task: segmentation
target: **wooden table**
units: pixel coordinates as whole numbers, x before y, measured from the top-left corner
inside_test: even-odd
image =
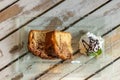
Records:
[[[0,0],[0,80],[120,80],[120,25],[120,0]],[[55,60],[44,60],[37,57],[31,54],[27,49],[27,42],[28,32],[32,29],[46,30],[44,29],[54,30],[54,29],[66,31],[71,33],[73,37],[72,44],[74,52],[74,61],[79,61],[82,63],[77,63],[73,64],[68,61],[63,61],[59,59]],[[104,54],[100,57],[96,59],[90,59],[90,58],[80,54],[78,50],[78,42],[80,37],[80,33],[82,30],[89,31],[103,37],[105,41],[105,49]],[[86,64],[82,65],[80,65],[84,63]]]

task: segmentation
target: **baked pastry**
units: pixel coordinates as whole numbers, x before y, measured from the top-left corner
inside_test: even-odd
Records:
[[[45,31],[41,30],[43,31],[39,30],[31,30],[29,34],[28,47],[29,51],[31,51],[34,55],[39,56],[42,58],[46,58],[49,59],[53,57],[48,56],[45,51],[45,43],[46,33],[50,31]]]
[[[35,55],[40,57],[44,59],[52,59],[59,58],[63,60],[70,59],[71,59],[72,55],[73,50],[72,52],[71,42],[71,38],[72,38],[70,33],[66,32],[54,31],[38,30],[31,30],[29,34],[28,47],[29,51],[30,51]]]
[[[99,36],[94,35],[93,33],[87,32],[86,34],[81,37],[79,43],[79,47],[80,53],[88,56],[97,56],[101,54],[102,54],[103,50],[103,46],[104,40]]]
[[[46,43],[46,49],[47,53],[53,56],[56,56],[64,60],[69,59],[71,59],[73,50],[72,49],[71,44],[71,40],[72,38],[70,33],[66,32],[54,31],[50,31],[52,32],[48,32],[46,35],[46,41],[45,39]]]

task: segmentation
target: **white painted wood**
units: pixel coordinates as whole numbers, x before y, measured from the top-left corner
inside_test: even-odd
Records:
[[[66,64],[61,64],[56,67],[55,68],[51,70],[47,73],[38,79],[39,80],[47,80],[49,77],[49,80],[74,80],[72,79],[77,80],[83,80],[87,77],[92,74],[96,71],[100,69],[104,66],[106,65],[115,59],[120,56],[119,52],[120,46],[119,48],[120,42],[120,31],[119,33],[120,28],[120,27],[119,27],[108,35],[104,37],[104,38],[106,42],[109,38],[109,42],[108,42],[104,45],[109,45],[105,48],[105,52],[104,55],[96,59],[93,59],[86,64],[81,66],[81,64],[82,64],[87,61],[89,60],[89,58],[84,56],[80,56],[79,52],[78,54],[74,56],[75,59],[73,60],[78,61],[82,62],[80,63],[72,64],[70,63],[68,64],[64,63]],[[65,75],[68,74],[70,74],[65,77],[63,76]],[[56,73],[54,73],[54,71],[59,71]],[[116,41],[113,40],[117,39],[116,40]],[[110,45],[110,49],[109,47]],[[113,35],[114,34],[116,35]],[[65,78],[62,78],[63,77]]]
[[[120,16],[119,13],[120,15],[119,8],[117,11],[118,6],[116,4],[120,3],[119,2],[118,0],[116,1],[114,1],[108,4],[104,7],[100,9],[88,17],[78,23],[69,29],[67,31],[71,32],[73,35],[74,36],[76,35],[76,39],[75,37],[74,39],[77,41],[73,41],[78,43],[77,38],[76,40],[77,37],[79,41],[79,39],[78,34],[77,35],[75,34],[78,33],[79,33],[79,30],[87,30],[95,33],[99,35],[101,35],[108,30],[112,29],[114,27],[117,22],[118,25],[120,21],[118,18],[118,21],[114,21],[116,20],[116,17]],[[66,65],[64,66],[63,67],[64,63],[62,66],[60,65],[61,67],[58,66],[56,69],[59,70],[60,67],[60,70],[63,70],[60,72],[64,74],[58,74],[54,75],[50,74],[49,73],[42,77],[43,79],[47,79],[48,77],[46,76],[50,76],[51,78],[51,80],[57,79],[56,80],[61,78],[62,77],[66,74],[70,72],[69,65],[67,67]],[[116,34],[117,38],[115,38],[114,37],[110,39],[106,39],[109,40],[107,43],[106,41],[106,43],[105,47],[109,49],[109,46],[111,45],[108,44],[109,42],[110,41],[115,42],[116,40],[120,40],[118,38],[120,38],[118,34],[117,36]],[[108,15],[103,16],[105,12],[115,9],[115,7],[117,12],[113,12],[116,14]],[[83,73],[80,71],[79,71],[81,75],[79,76],[83,76],[83,80],[84,79],[90,75],[90,74],[85,73],[86,68],[85,70],[83,70],[84,73]],[[92,69],[94,70],[90,72],[93,73],[91,72],[95,71],[101,68],[101,66],[100,68],[98,64],[98,68]],[[75,78],[76,77],[71,76],[73,77],[70,77],[71,75],[68,78],[68,80],[71,78],[72,78],[71,80]],[[118,57],[120,55],[117,55],[114,59]],[[117,33],[111,33],[112,35]],[[79,80],[80,78],[81,77],[77,77],[78,79]],[[80,56],[81,62],[82,60]],[[112,23],[110,26],[111,21]],[[94,59],[93,64],[95,61]],[[112,58],[111,62],[113,60]],[[52,71],[51,69],[50,73]],[[67,78],[63,79],[66,80],[66,79]],[[89,64],[86,66],[87,67]],[[73,70],[75,69],[74,67]],[[69,68],[69,71],[66,70],[68,70]],[[77,71],[76,74],[78,73]],[[106,65],[105,63],[104,65]],[[88,67],[87,69],[89,69]],[[119,32],[119,29],[118,30]],[[76,47],[76,44],[75,45]],[[97,65],[97,62],[96,63]],[[83,74],[85,75],[82,75]]]
[[[0,59],[2,61],[4,61],[0,63],[0,68],[4,67],[4,66],[12,61],[26,52],[27,51],[26,47],[27,49],[27,43],[28,33],[30,29],[43,29],[47,28],[48,25],[50,29],[50,23],[51,24],[55,23],[55,21],[60,22],[58,23],[62,22],[62,25],[64,25],[64,23],[71,24],[69,23],[76,21],[72,18],[76,18],[76,15],[72,17],[69,16],[70,14],[71,16],[71,13],[69,13],[69,15],[68,14],[68,12],[70,12],[72,10],[72,7],[76,7],[74,6],[81,4],[79,3],[84,2],[84,6],[86,6],[85,9],[84,7],[85,11],[83,10],[85,12],[81,15],[85,14],[84,15],[88,13],[89,10],[87,10],[86,9],[90,8],[88,7],[91,6],[90,9],[91,10],[92,10],[99,6],[104,3],[105,3],[105,0],[104,1],[98,0],[98,2],[96,2],[94,1],[96,0],[91,1],[87,0],[87,2],[85,2],[81,0],[79,0],[72,5],[71,4],[72,4],[71,0],[68,0],[66,1],[60,5],[49,12],[45,14],[41,17],[40,17],[34,21],[30,24],[29,24],[25,27],[24,27],[18,31],[8,37],[2,41],[0,43],[0,48],[2,51],[3,55]],[[24,48],[20,50],[20,49],[15,50],[11,55],[11,50],[14,46],[18,45],[23,43],[21,42],[24,42],[24,46],[23,46]],[[63,21],[59,21],[62,19],[58,16],[64,16],[62,15],[67,16],[69,17],[67,18],[70,18],[65,22]],[[83,9],[83,7],[79,6],[81,7],[77,7],[76,14],[78,11],[79,10],[81,10],[81,8]],[[60,30],[64,27],[59,27],[60,26],[55,24],[54,24],[55,25],[57,25],[55,26],[59,28],[56,29]],[[53,14],[58,11],[62,11],[55,14],[57,15],[53,17],[52,16],[51,14]],[[48,16],[52,17],[52,21],[50,17],[50,20],[46,21],[48,18],[45,17],[49,17]],[[62,14],[63,11],[67,10],[68,10],[66,13]],[[88,6],[88,4],[93,3],[94,2],[96,3],[94,3],[93,7],[92,4],[90,5]],[[68,2],[70,5],[68,7]],[[44,19],[46,20],[42,21],[44,17]],[[54,17],[58,17],[59,18],[54,18]],[[5,49],[4,46],[7,46]],[[95,4],[98,6],[94,6]],[[51,28],[52,30],[53,28],[51,26]],[[41,25],[39,24],[40,22],[41,24]],[[83,11],[79,11],[80,12],[81,12]],[[65,6],[66,4],[67,6]],[[46,24],[46,28],[45,26]],[[99,2],[99,5],[98,4]],[[18,21],[19,23],[19,20]]]
[[[111,62],[115,59],[120,56],[119,52],[120,46],[119,48],[120,42],[120,35],[119,37],[120,33],[118,30],[120,30],[120,26],[117,31],[117,29],[111,33],[110,32],[108,37],[108,35],[104,37],[105,41],[107,42],[106,45],[109,45],[105,48],[105,52],[103,56],[104,57],[97,58],[99,59],[94,59],[85,65],[79,68],[65,77],[60,80],[74,80],[72,79],[78,80],[82,80],[86,78],[95,72],[100,69],[104,66]],[[114,43],[113,40],[114,40],[116,39],[116,40]],[[109,39],[109,42],[106,41]],[[80,59],[79,57],[78,59]],[[114,34],[116,35],[113,35]],[[82,62],[82,59],[81,60]]]
[[[102,4],[108,1],[109,0],[103,0],[105,1],[99,0],[90,0],[92,1],[86,0],[78,0],[74,1],[72,0],[68,0],[66,1],[60,5],[53,9],[49,11],[49,12],[38,18],[34,21],[29,24],[28,23],[28,27],[32,28],[33,29],[49,29],[53,30],[54,29],[63,29],[72,23],[77,20],[81,17],[85,16],[85,15],[98,7]],[[53,21],[56,21],[56,23],[54,22],[53,24]]]
[[[19,27],[27,22],[38,15],[42,13],[54,5],[63,0],[20,0],[20,1],[8,8],[2,12],[0,14],[0,39],[2,38],[17,28],[19,28]]]
[[[9,5],[18,0],[0,0],[0,11]]]
[[[25,56],[19,60],[18,59],[17,63],[15,63],[8,67],[4,70],[1,72],[0,73],[0,79],[3,80],[3,79],[6,80],[10,80],[16,78],[16,76],[17,76],[22,73],[24,75],[22,79],[20,80],[35,80],[33,78],[39,74],[40,73],[41,73],[47,69],[51,67],[52,67],[52,65],[57,63],[57,62],[61,60],[45,60],[41,59],[38,57],[36,57],[30,53],[29,54]]]
[[[108,67],[103,70],[99,73],[90,78],[89,80],[104,80],[102,79],[111,80],[120,80],[120,75],[119,77],[120,73],[120,59],[118,60]]]
[[[35,74],[32,74],[32,75],[38,75],[40,71],[39,69],[38,66],[34,65],[33,66],[36,66],[30,70],[26,71],[27,74],[29,71],[34,71],[34,69],[38,69],[36,70],[37,72],[35,72]],[[6,73],[9,72],[9,69],[11,71],[11,67],[9,67],[4,70]],[[79,27],[75,27],[79,29],[78,31],[80,30],[83,30],[81,28],[79,29]],[[71,30],[75,30],[75,28],[72,29]],[[23,74],[25,74],[25,72],[23,71]],[[92,27],[91,30],[92,31],[92,29],[94,26]],[[114,25],[117,25],[117,24],[114,24]],[[24,69],[27,69],[24,67]],[[78,32],[76,32],[77,34]],[[17,64],[18,62],[16,62]],[[6,69],[8,69],[7,71]],[[114,27],[114,26],[111,26]],[[104,30],[104,27],[103,30]],[[46,70],[47,68],[45,70]],[[48,75],[48,76],[50,76]],[[24,77],[24,78],[26,78]],[[30,26],[30,25],[29,26]],[[31,28],[31,27],[30,27]],[[29,28],[28,28],[29,29]],[[69,30],[68,31],[69,31]],[[77,30],[76,30],[77,31]],[[71,32],[72,33],[72,32]],[[73,33],[74,34],[74,33]],[[84,57],[83,57],[84,58]],[[22,65],[22,64],[21,64]],[[17,73],[16,73],[17,74]],[[7,75],[7,74],[6,74]],[[9,76],[8,76],[9,77]],[[12,76],[13,77],[13,76]]]
[[[81,64],[73,64],[75,65],[68,63],[64,63],[66,64],[61,64],[57,67],[53,69],[45,75],[42,77],[42,79],[47,80],[49,78],[51,80],[57,80],[66,74],[66,72],[72,71],[73,70]],[[89,67],[88,66],[90,66],[91,64],[93,68],[93,66],[97,68],[92,69],[90,70],[96,71],[94,70],[99,70],[97,69],[102,67],[99,66],[99,61],[100,62],[102,61],[97,60],[97,61],[96,63],[96,60],[93,60],[91,63],[87,64],[87,66],[85,67],[85,70],[82,66],[83,72],[86,76],[85,71],[90,69],[89,68]],[[83,64],[87,59],[88,61],[88,58],[84,56],[80,56],[80,54],[78,54],[74,56],[75,59],[73,60],[80,60]],[[33,76],[38,74],[39,72],[40,74],[41,67],[40,69],[35,68],[37,67],[39,66],[37,65],[41,63],[36,64],[33,64],[31,61],[32,66],[36,67],[34,68],[33,67],[30,71],[32,72],[33,71],[39,71],[35,73],[38,73],[36,74],[30,74]],[[109,34],[110,35],[104,38],[108,39],[109,38],[111,41],[112,43],[113,41],[116,42],[114,40],[116,36],[117,35],[115,35],[114,36],[112,32],[111,35]],[[114,44],[110,43],[105,44],[108,45],[110,45],[106,47],[106,51],[109,51],[110,48],[108,47],[111,46],[113,46],[117,44],[119,45],[118,40],[120,39],[119,37],[116,41],[118,42]],[[115,33],[118,35],[120,34],[119,32],[118,34],[118,32],[120,29],[120,28],[115,31],[118,31],[113,33],[116,34]],[[29,76],[29,70],[27,72],[27,69],[24,73],[23,71],[23,74],[28,73]],[[46,66],[48,65],[44,66],[45,67],[47,66],[47,68],[43,68],[42,69],[43,71],[48,68],[48,66],[50,65]],[[25,68],[20,69],[22,70],[26,69],[28,68],[23,67]],[[115,54],[113,60],[114,58],[118,57],[118,55],[115,57]],[[26,77],[27,76],[23,77],[25,80]],[[29,60],[33,60],[31,59],[35,57],[33,57]],[[19,62],[15,63],[17,64],[18,63],[19,65]],[[53,63],[53,64],[50,62],[53,66],[54,62]],[[112,56],[108,56],[106,57],[110,57]],[[28,62],[30,61],[26,61],[24,62]],[[85,75],[81,75],[82,77]],[[105,61],[109,62],[108,60]],[[86,68],[87,67],[88,67],[88,69],[86,69]],[[74,76],[72,79],[75,78]],[[113,37],[108,37],[110,36],[111,36]],[[107,62],[103,63],[105,64]],[[29,54],[28,55],[30,58]],[[21,65],[23,66],[22,63]],[[26,65],[28,66],[27,63]],[[44,62],[43,64],[45,64]],[[94,62],[95,64],[93,64]],[[98,64],[97,66],[96,64],[97,64]],[[17,68],[19,69],[21,68]],[[78,73],[77,71],[76,73]],[[26,57],[25,58],[26,60]]]
[[[2,57],[1,55],[0,60],[4,61],[2,62],[1,63],[0,68],[4,67],[6,65],[23,54],[27,51],[27,43],[23,42],[25,39],[27,42],[27,38],[28,36],[27,37],[25,36],[29,34],[27,34],[24,28],[22,28],[22,29],[18,31],[14,34],[11,35],[2,41],[0,43],[0,49],[2,53]],[[8,31],[13,30],[13,26],[14,27],[19,26],[19,21],[20,21],[19,19],[15,21],[14,20],[10,20],[10,23],[12,23],[12,25],[5,23],[7,24],[3,24],[4,28],[4,29],[3,28],[0,27],[1,29],[1,31],[7,30]],[[41,4],[41,5],[44,4],[49,6],[40,8],[41,11],[37,11],[41,13],[44,11],[42,10],[44,10],[51,6],[56,4],[56,3],[60,1],[60,0],[59,1],[57,0],[53,2],[49,1],[47,2],[49,3],[45,2],[44,3],[45,0],[43,2],[39,2],[39,4],[37,3],[38,5]],[[22,0],[18,3],[16,4],[23,4],[19,6],[22,6],[20,7],[25,6],[24,9],[25,10],[26,10],[30,9],[28,5],[27,6],[28,2],[29,4],[32,3],[31,1],[35,2],[34,3],[35,5],[36,3],[37,2],[32,0],[29,2],[29,1],[25,2],[23,2],[27,0]],[[20,46],[23,44],[25,46]],[[12,26],[12,27],[8,27],[8,26]],[[20,47],[24,47],[23,49]],[[4,33],[5,35],[6,31]],[[18,46],[19,44],[20,48]],[[33,8],[33,5],[31,5],[32,6]],[[13,25],[14,22],[14,26]],[[37,1],[38,3],[38,0]],[[11,29],[8,29],[9,28]]]
[[[16,34],[12,34],[11,36],[7,38],[3,41],[0,42],[0,48],[2,53],[2,57],[1,55],[0,60],[2,60],[1,65],[0,63],[0,68],[4,67],[6,63],[7,64],[10,63],[12,61],[21,55],[23,54],[21,53],[25,53],[27,49],[27,46],[24,46],[28,44],[22,41],[26,39],[27,41],[27,38],[23,38],[23,37],[27,36],[22,34],[26,34],[25,31],[26,30],[21,29],[20,32],[16,32]]]

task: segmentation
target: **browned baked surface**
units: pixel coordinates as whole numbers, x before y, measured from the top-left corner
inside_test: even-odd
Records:
[[[49,56],[45,53],[45,41],[46,33],[49,31],[39,30],[31,30],[29,34],[28,47],[29,51],[31,51],[34,55],[39,56],[42,58],[49,59],[53,58]]]
[[[49,41],[45,43],[47,43],[46,47],[47,45],[46,49],[47,47],[47,51],[48,49],[50,54],[51,53],[53,53],[54,50],[54,54],[51,56],[57,56],[62,59],[64,60],[69,59],[71,59],[72,55],[73,50],[72,52],[71,42],[71,38],[72,38],[70,33],[66,32],[54,31],[50,32],[49,31],[46,35],[47,39],[46,37],[46,41]],[[52,47],[52,49],[50,53],[49,47],[51,49]]]
[[[71,39],[72,38],[70,34],[71,33],[57,31],[53,31],[37,30],[31,30],[29,34],[28,47],[29,51],[30,51],[35,55],[40,57],[44,59],[51,59],[60,58],[64,60],[69,59],[71,59],[72,54]]]

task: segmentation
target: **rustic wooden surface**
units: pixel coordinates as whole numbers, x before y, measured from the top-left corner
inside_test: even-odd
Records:
[[[24,26],[26,24],[31,21],[31,19],[35,18],[35,17],[40,15],[51,7],[60,2],[62,2],[62,0],[28,0],[30,1],[26,0],[21,0],[11,6],[0,13],[0,18],[1,16],[0,21],[0,31],[1,29],[0,36],[0,40],[6,36],[7,35],[9,35],[9,33],[13,33],[17,28],[18,30],[20,26]],[[3,32],[5,31],[6,33]],[[20,25],[17,25],[18,24]]]
[[[0,67],[3,67],[10,62],[22,55],[25,54],[27,49],[22,48],[24,49],[11,50],[14,49],[15,46],[17,46],[26,40],[27,40],[27,37],[24,36],[27,36],[27,31],[24,30],[29,29],[47,29],[45,28],[53,29],[58,28],[59,30],[64,29],[64,27],[68,26],[70,23],[71,21],[71,23],[75,21],[74,18],[76,19],[77,16],[73,16],[72,18],[72,14],[74,13],[70,12],[72,8],[70,7],[74,7],[77,5],[75,4],[79,5],[79,3],[80,3],[82,2],[78,0],[73,6],[69,5],[71,6],[62,6],[64,5],[68,3],[71,3],[72,4],[71,0],[70,1],[69,0],[65,1],[65,2],[61,4],[61,6],[58,6],[51,11],[45,14],[45,16],[38,17],[36,20],[22,28],[16,32],[10,35],[10,36],[3,40],[1,42],[1,46],[0,46],[3,51],[4,52],[8,54],[6,55],[5,55],[0,59],[2,60],[6,60],[2,63],[0,63]],[[69,18],[71,19],[68,19],[64,22],[63,20],[62,22],[59,16],[60,16],[60,13],[62,17],[63,15],[68,17]],[[56,11],[57,12],[60,10],[57,8],[61,8],[62,9],[61,12],[57,13],[59,14],[55,13],[58,15],[53,16],[52,13],[53,15]],[[6,48],[4,51],[4,47],[2,45],[10,45],[7,47],[7,51]],[[65,8],[70,8],[66,10],[68,10],[68,11],[62,14],[62,11],[66,11],[65,10]],[[99,3],[101,1],[101,4],[105,2],[100,0],[98,0]],[[88,6],[87,8],[89,9],[88,3],[86,1],[86,6]],[[17,52],[21,50],[21,53]],[[96,5],[98,5],[98,4],[96,1]],[[78,11],[78,10],[76,10],[76,14]],[[79,8],[82,8],[80,7],[77,8],[80,10]],[[22,47],[26,47],[25,45]],[[91,3],[90,7],[92,5]],[[57,23],[54,22],[57,21]],[[92,8],[94,7],[93,5]],[[52,26],[55,25],[57,26]],[[14,58],[13,56],[14,53]],[[94,1],[96,0],[92,0]],[[86,11],[88,11],[87,9]],[[44,19],[45,17],[45,21]],[[21,39],[25,39],[23,40]],[[11,58],[12,56],[12,60]],[[85,8],[86,10],[86,7]],[[85,16],[85,13],[84,14]],[[49,18],[51,19],[48,19]],[[66,23],[68,24],[65,24]],[[7,42],[9,43],[6,43]]]
[[[120,60],[118,60],[103,70],[102,71],[91,78],[88,80],[101,80],[105,79],[110,80],[115,80],[113,79],[117,80],[120,80],[120,75],[119,77],[120,71],[119,73],[120,69]],[[109,76],[108,74],[109,72]]]
[[[0,0],[0,13],[2,11],[16,2],[20,0]]]
[[[0,3],[0,11],[1,9],[0,16],[0,62],[1,60],[0,67],[0,80],[34,80],[74,80],[104,80],[102,79],[111,80],[118,80],[120,79],[119,74],[119,65],[116,65],[120,62],[119,58],[120,38],[120,18],[119,20],[120,14],[120,0],[74,0],[76,1],[70,0],[1,0]],[[27,42],[28,32],[32,29],[38,29],[42,30],[47,29],[53,30],[55,29],[59,30],[63,30],[71,33],[73,37],[72,44],[74,51],[74,60],[78,60],[82,63],[77,64],[71,64],[70,61],[54,60],[44,60],[37,57],[31,54],[27,49]],[[91,59],[80,54],[78,50],[78,42],[82,33],[83,30],[92,32],[103,37],[105,40],[105,51],[104,55],[103,55],[97,59]],[[80,65],[83,63],[87,63],[84,65]],[[114,70],[113,66],[117,66]],[[111,75],[107,75],[110,71]],[[111,71],[112,68],[112,73]]]

